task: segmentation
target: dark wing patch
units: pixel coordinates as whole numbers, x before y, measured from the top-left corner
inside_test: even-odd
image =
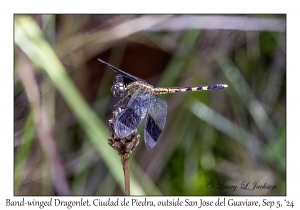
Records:
[[[145,141],[146,147],[148,151],[153,148],[156,144],[158,139],[161,134],[166,122],[167,106],[167,105],[166,101],[155,96],[151,97],[151,102],[148,110],[148,114],[144,131]]]
[[[145,128],[145,129],[155,142],[157,142],[157,140],[162,132],[162,129],[158,126],[153,118],[150,114],[148,114],[146,123]]]
[[[150,102],[150,98],[151,94],[150,94],[149,90],[148,90],[144,88],[138,88],[132,95],[126,107],[122,113],[118,116],[115,123],[114,124],[114,128],[115,132],[119,138],[124,138],[128,136],[137,129],[140,124],[144,118],[147,112]]]

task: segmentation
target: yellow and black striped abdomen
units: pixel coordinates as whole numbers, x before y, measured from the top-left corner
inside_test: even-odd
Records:
[[[195,91],[210,90],[214,90],[223,89],[228,87],[228,85],[224,84],[213,84],[209,85],[204,85],[185,87],[176,87],[158,88],[154,88],[154,92],[157,96],[158,95],[173,93],[184,92]]]

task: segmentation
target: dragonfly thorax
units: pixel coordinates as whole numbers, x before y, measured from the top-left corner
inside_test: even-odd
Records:
[[[114,97],[122,97],[124,96],[126,92],[126,88],[124,83],[123,76],[118,74],[118,75],[115,76],[113,85],[111,89],[111,91]]]

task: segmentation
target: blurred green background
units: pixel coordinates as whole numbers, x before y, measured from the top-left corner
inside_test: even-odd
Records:
[[[96,59],[100,58],[129,73],[145,80],[156,87],[189,86],[213,84],[227,84],[229,88],[221,90],[172,94],[161,97],[168,102],[167,122],[161,137],[156,145],[149,153],[146,149],[143,140],[144,121],[139,128],[140,143],[131,156],[130,162],[131,172],[131,195],[286,195],[286,15],[29,15],[15,15],[14,127],[14,146],[15,150],[14,175],[14,195],[123,195],[123,173],[120,158],[108,144],[108,120],[112,118],[112,109],[119,99],[113,98],[110,91],[115,73]],[[255,182],[262,187],[253,189]]]

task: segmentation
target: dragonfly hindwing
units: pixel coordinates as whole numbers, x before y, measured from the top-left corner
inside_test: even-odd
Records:
[[[154,95],[151,99],[150,105],[148,110],[148,114],[144,131],[145,141],[146,147],[148,151],[154,147],[157,142],[158,139],[161,134],[166,122],[167,106],[167,105],[166,101],[155,96]]]

